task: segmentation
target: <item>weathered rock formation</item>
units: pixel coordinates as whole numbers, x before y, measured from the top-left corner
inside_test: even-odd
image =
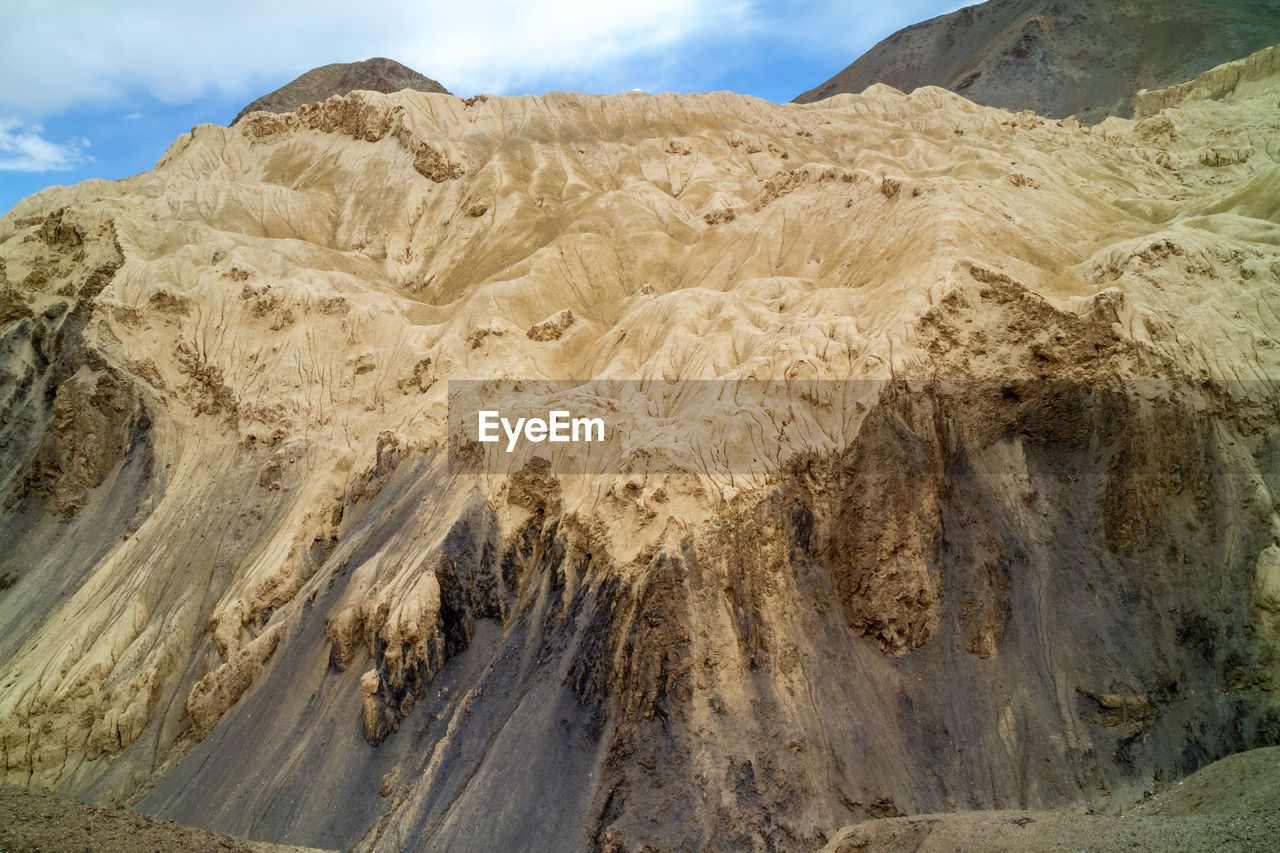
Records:
[[[1273,76],[1136,121],[1110,119],[1095,128],[979,106],[939,88],[843,95],[810,107],[724,94],[455,98],[441,94],[364,92],[183,135],[149,174],[40,192],[0,219],[0,532],[0,749],[4,778],[274,842],[363,849],[814,849],[860,818],[966,809],[1116,809],[1224,754],[1280,741],[1276,648],[1280,635],[1280,224],[1274,202],[1280,177],[1280,80]],[[612,403],[649,412],[672,379],[780,380],[781,403],[742,397],[708,420],[671,402],[667,432],[705,462],[655,473],[636,446],[626,469],[568,476],[545,459],[496,476],[459,475],[446,454],[449,379],[650,379],[646,398]],[[769,429],[781,450],[750,474],[719,466],[716,450]],[[857,399],[828,398],[811,381],[860,381]]]
[[[305,104],[319,103],[335,96],[342,97],[354,91],[370,91],[388,94],[408,90],[448,94],[447,90],[438,82],[393,60],[377,57],[358,62],[331,64],[312,69],[285,85],[257,99],[241,110],[233,120],[233,124],[252,112],[261,111],[276,113],[292,112]]]
[[[991,0],[911,26],[888,36],[831,79],[795,99],[810,103],[840,93],[858,93],[877,82],[908,92],[922,86],[941,86],[982,104],[1058,118],[1074,116],[1091,124],[1110,115],[1129,117],[1131,97],[1141,89],[1155,90],[1184,82],[1202,72],[1280,42],[1280,4],[1270,0],[1225,3],[1209,0],[1169,3],[1158,0]]]

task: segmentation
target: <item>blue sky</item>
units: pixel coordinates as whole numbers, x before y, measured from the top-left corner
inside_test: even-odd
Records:
[[[0,15],[0,213],[39,188],[94,178],[121,178],[150,169],[177,136],[199,123],[226,124],[248,102],[318,65],[386,55],[434,78],[458,95],[538,93],[555,90],[609,93],[638,88],[648,92],[730,90],[784,102],[827,79],[881,39],[902,27],[968,5],[954,0],[899,0],[895,2],[751,2],[747,0],[648,0],[644,3],[564,0],[518,3],[473,0],[469,3],[391,0],[234,0],[187,6],[168,0],[6,0]]]

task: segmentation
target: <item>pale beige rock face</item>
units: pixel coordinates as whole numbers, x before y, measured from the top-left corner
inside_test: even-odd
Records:
[[[1229,95],[1237,98],[1246,97],[1251,83],[1258,81],[1264,88],[1276,73],[1280,57],[1280,45],[1272,45],[1239,60],[1215,67],[1184,83],[1151,92],[1144,90],[1138,92],[1132,100],[1132,115],[1139,119],[1152,116],[1164,109],[1175,107],[1188,100],[1205,100]]]
[[[1200,580],[1181,585],[1136,574],[1160,595],[1201,594],[1218,558],[1187,530],[1207,511],[1232,515],[1220,560],[1250,562],[1220,595],[1274,614],[1276,577],[1264,535],[1276,499],[1263,458],[1280,371],[1280,112],[1274,75],[1224,100],[1185,99],[1159,115],[1091,127],[979,107],[939,88],[904,95],[884,87],[799,107],[728,94],[505,97],[357,93],[283,115],[252,114],[231,129],[204,125],[177,140],[152,173],[43,191],[0,220],[4,488],[13,586],[0,594],[0,739],[4,781],[124,799],[221,736],[236,709],[293,678],[283,714],[338,714],[388,751],[402,722],[435,713],[442,724],[402,789],[364,843],[393,849],[454,785],[445,771],[494,686],[437,691],[442,668],[470,653],[482,620],[531,634],[489,667],[565,665],[547,680],[609,710],[597,775],[563,800],[581,819],[564,838],[639,838],[641,808],[696,809],[707,833],[768,807],[805,844],[889,800],[923,809],[958,790],[894,774],[921,741],[914,723],[876,730],[880,754],[827,717],[816,687],[839,654],[867,680],[858,695],[919,716],[924,680],[898,668],[954,644],[959,666],[997,665],[1034,644],[1052,718],[1014,719],[1030,700],[972,715],[999,758],[971,767],[958,744],[945,779],[982,778],[991,799],[1063,803],[1088,765],[1120,799],[1140,791],[1159,762],[1098,771],[1089,696],[1142,695],[1146,685],[1087,683],[1026,614],[1052,612],[1048,582],[1018,598],[1040,555],[1087,553],[1154,573],[1153,554]],[[454,477],[443,461],[448,379],[483,378],[875,379],[867,398],[810,407],[763,474],[735,476],[710,465],[665,475]],[[654,794],[620,768],[651,760],[637,739],[699,735],[659,762],[684,778],[741,779],[712,806],[690,791]],[[771,406],[745,404],[676,436],[694,448],[779,430]],[[1093,421],[1032,388],[1044,380],[1108,387],[1118,422]],[[1095,469],[1045,475],[1038,444],[1116,449]],[[948,466],[960,455],[975,498],[964,521],[968,587],[947,586],[963,494]],[[1036,727],[1063,731],[1045,761],[1061,784],[1017,771]],[[995,383],[995,397],[895,391],[900,379]],[[1073,540],[1046,520],[1092,500],[1106,512]],[[1242,662],[1252,714],[1269,708],[1265,664]],[[733,748],[777,749],[769,788]],[[1139,380],[1242,382],[1202,396]],[[430,830],[442,845],[467,821],[466,799]],[[1164,433],[1153,430],[1171,408],[1198,414]],[[24,513],[63,514],[61,539]],[[232,808],[200,819],[246,830]],[[793,466],[791,453],[810,453],[808,474]],[[802,551],[821,583],[795,568]]]

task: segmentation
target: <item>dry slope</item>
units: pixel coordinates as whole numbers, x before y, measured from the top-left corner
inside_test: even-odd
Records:
[[[1193,0],[1175,3],[1145,0],[992,0],[917,24],[889,36],[828,81],[796,98],[800,102],[812,102],[843,92],[857,93],[878,82],[906,91],[929,84],[944,87],[982,104],[1058,117],[1074,115],[1087,122],[1097,122],[1109,115],[1128,116],[1131,97],[1140,89],[1156,89],[1185,81],[1201,72],[1280,41],[1280,4],[1273,0]]]
[[[439,83],[393,60],[376,57],[359,62],[330,64],[313,69],[281,87],[255,100],[240,111],[232,123],[240,121],[244,116],[256,111],[279,113],[291,112],[305,104],[317,103],[333,96],[344,96],[355,90],[389,93],[410,90],[448,94],[447,90]]]
[[[9,785],[0,786],[0,848],[9,853],[40,853],[44,851],[82,851],[105,850],[111,853],[323,853],[312,848],[288,847],[259,842],[251,842],[119,809],[104,809],[72,801],[48,791]]]
[[[869,817],[975,808],[1117,808],[1221,755],[1280,739],[1275,646],[1280,637],[1280,344],[1279,81],[1272,75],[1137,122],[1112,119],[1094,128],[983,107],[936,87],[905,95],[884,87],[800,107],[732,95],[484,98],[362,93],[183,135],[150,174],[40,192],[0,220],[0,527],[0,753],[5,778],[269,841],[360,849],[819,848],[838,827]],[[506,477],[457,476],[444,459],[447,379],[788,379],[782,403],[743,398],[711,420],[662,398],[662,380],[616,406],[663,414],[705,464],[654,474],[637,446],[625,473],[565,477],[535,463]],[[785,451],[749,477],[717,466],[716,448],[769,431]],[[857,399],[832,399],[810,380],[859,380]]]
[[[977,812],[877,820],[844,829],[824,849],[824,853],[852,853],[869,850],[878,853],[933,853],[958,849],[1034,853],[1087,849],[1091,851],[1177,850],[1189,853],[1245,852],[1271,849],[1280,833],[1280,748],[1271,747],[1233,755],[1212,764],[1121,817],[1041,812]]]

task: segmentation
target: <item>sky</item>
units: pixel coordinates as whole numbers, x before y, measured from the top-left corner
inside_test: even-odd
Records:
[[[785,102],[828,79],[883,38],[905,26],[969,5],[974,0],[871,0],[768,2],[748,0],[543,0],[524,2],[413,0],[221,0],[217,3],[186,4],[165,0],[5,0],[0,12],[0,213],[41,188],[94,178],[119,179],[150,169],[179,135],[202,123],[227,124],[245,104],[317,66],[381,56],[392,58],[438,81],[458,96],[579,91],[594,93],[729,90]]]

